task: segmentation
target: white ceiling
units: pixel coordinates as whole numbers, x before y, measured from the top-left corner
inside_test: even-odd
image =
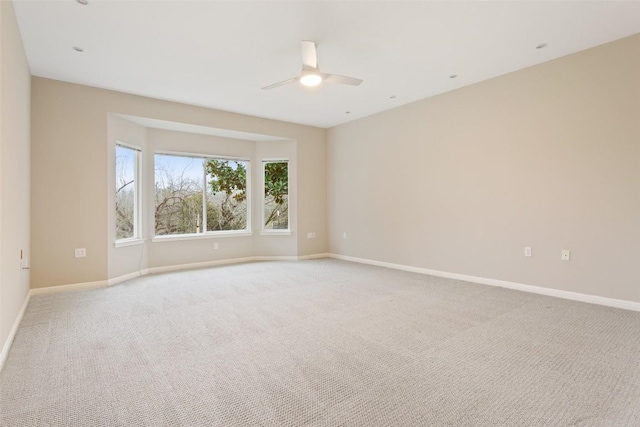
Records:
[[[549,60],[640,32],[640,1],[507,1],[378,2],[366,1],[331,2],[321,1],[132,1],[90,0],[86,7],[73,0],[13,0],[31,69],[34,75],[235,112],[322,127],[329,127]],[[294,84],[266,91],[262,87],[300,74],[300,40],[316,41],[321,71],[363,78],[365,83],[357,87],[324,84],[314,90]],[[549,44],[545,49],[534,49],[540,42]],[[83,47],[83,54],[72,50],[73,46]]]

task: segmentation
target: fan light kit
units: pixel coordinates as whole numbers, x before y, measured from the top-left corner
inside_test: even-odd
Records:
[[[321,75],[320,74],[312,73],[305,73],[307,74],[303,74],[300,78],[300,83],[306,86],[311,87],[319,85],[322,81],[323,79]]]
[[[309,87],[317,86],[324,82],[342,84],[346,85],[357,86],[361,84],[363,80],[357,78],[334,74],[322,73],[318,67],[316,47],[315,43],[311,41],[301,41],[302,59],[302,70],[300,76],[296,77],[261,88],[264,89],[271,89],[298,81],[303,85]]]

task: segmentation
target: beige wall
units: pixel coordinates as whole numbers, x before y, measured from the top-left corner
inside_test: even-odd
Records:
[[[328,133],[328,166],[330,251],[338,254],[633,301],[640,301],[640,54],[640,35],[638,35],[330,129]],[[571,262],[560,261],[561,249],[572,250]],[[533,258],[523,257],[524,246],[533,246]]]
[[[110,169],[108,123],[109,113],[128,115],[273,136],[295,140],[298,169],[298,217],[302,219],[294,236],[297,255],[326,252],[325,130],[316,128],[152,99],[74,84],[34,77],[32,81],[32,217],[32,256],[31,284],[34,288],[105,280],[112,275],[125,271],[109,265],[111,236],[109,174]],[[171,260],[158,253],[154,260],[148,258],[149,267],[166,263],[177,264],[185,262],[177,253],[180,248],[174,248]],[[87,247],[87,257],[75,259],[74,248]],[[205,250],[203,259],[214,260],[217,255]],[[309,231],[317,232],[318,239],[306,239]],[[229,248],[229,256],[233,257],[237,254]],[[176,246],[171,243],[162,243],[165,247]],[[195,245],[208,245],[203,242]]]
[[[2,349],[26,297],[29,289],[29,270],[21,268],[20,253],[21,249],[25,257],[30,257],[29,211],[30,207],[30,161],[30,73],[11,1],[0,1],[0,7],[0,196],[0,350]]]

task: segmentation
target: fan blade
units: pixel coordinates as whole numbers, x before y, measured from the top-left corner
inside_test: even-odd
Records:
[[[360,85],[364,80],[352,77],[333,74],[325,74],[323,81],[330,83],[334,83],[341,84],[356,86]]]
[[[296,78],[292,78],[287,80],[276,83],[262,88],[262,90],[266,90],[275,88],[288,84],[296,82],[299,78],[297,76]]]
[[[317,61],[316,46],[314,42],[310,41],[301,41],[301,47],[303,68],[317,69]]]

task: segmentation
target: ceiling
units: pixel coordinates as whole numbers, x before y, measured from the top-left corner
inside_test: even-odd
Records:
[[[86,6],[74,0],[13,0],[32,75],[179,102],[320,127],[330,127],[640,32],[640,2],[624,1],[467,1],[412,1],[340,1],[135,1],[89,0]],[[316,88],[306,88],[296,83],[271,90],[260,90],[264,86],[299,75],[301,66],[300,40],[316,41],[321,71],[362,78],[365,82],[359,87],[323,84]],[[85,50],[81,53],[73,50],[74,45]],[[546,48],[535,49],[545,42]]]

